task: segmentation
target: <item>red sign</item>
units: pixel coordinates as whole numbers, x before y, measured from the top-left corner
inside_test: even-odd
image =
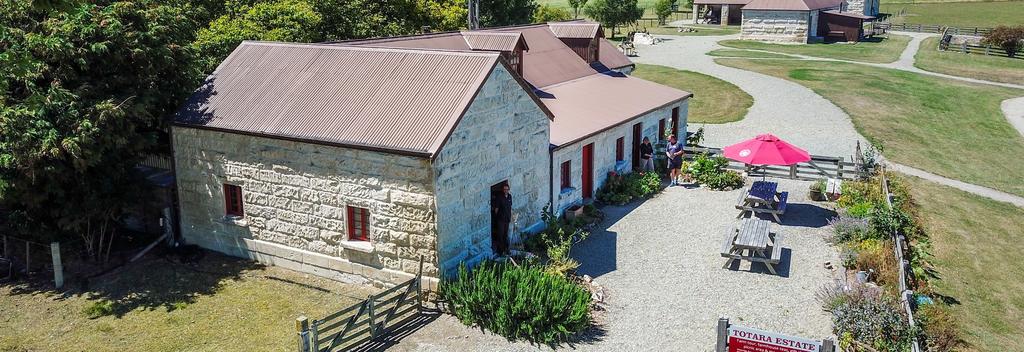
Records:
[[[741,326],[733,325],[729,327],[728,348],[728,352],[819,352],[821,348],[821,342],[797,337],[788,336]]]

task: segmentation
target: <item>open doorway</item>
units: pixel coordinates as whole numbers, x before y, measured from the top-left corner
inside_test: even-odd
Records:
[[[492,249],[497,255],[505,255],[509,253],[509,234],[512,217],[510,185],[506,179],[491,186],[490,189],[491,200],[490,209]]]
[[[582,152],[582,182],[581,186],[582,190],[582,196],[584,200],[590,200],[593,195],[593,151],[594,147],[593,142],[584,146]]]
[[[643,136],[642,135],[642,123],[637,123],[633,125],[632,134],[632,169],[638,169],[641,167],[640,162],[640,148]]]

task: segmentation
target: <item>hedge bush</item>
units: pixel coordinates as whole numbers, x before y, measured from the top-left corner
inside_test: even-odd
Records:
[[[635,172],[625,175],[619,175],[611,172],[604,185],[597,193],[597,198],[602,202],[610,204],[625,204],[633,200],[653,195],[661,191],[661,179],[656,173],[650,172]]]
[[[697,182],[713,190],[729,190],[742,187],[744,183],[744,178],[739,173],[727,170],[728,160],[720,156],[711,156],[706,153],[702,153],[695,156],[688,170]]]
[[[457,277],[443,282],[440,287],[441,296],[448,302],[455,315],[466,325],[476,325],[512,340],[524,340],[552,345],[565,340],[589,327],[591,323],[591,295],[588,290],[563,276],[547,273],[543,266],[533,263],[526,263],[518,266],[504,262],[494,262],[489,261],[480,264],[471,271],[464,266],[460,266]]]
[[[859,286],[855,286],[851,291],[843,291],[839,289],[822,291],[819,296],[823,303],[823,308],[832,314],[834,325],[833,329],[839,338],[840,347],[845,350],[851,347],[852,340],[869,346],[878,351],[887,352],[900,352],[909,351],[912,338],[918,334],[918,330],[909,326],[901,312],[901,308],[895,299],[883,295],[882,291]]]

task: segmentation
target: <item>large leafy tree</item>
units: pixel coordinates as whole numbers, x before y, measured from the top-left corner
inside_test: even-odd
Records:
[[[674,5],[676,6],[677,0],[658,0],[655,4],[654,8],[660,25],[666,25],[666,19],[672,14]]]
[[[579,15],[580,9],[585,8],[583,7],[587,4],[587,0],[568,0],[568,2],[570,6],[573,10],[573,17],[578,19]]]
[[[644,12],[643,8],[639,7],[636,0],[590,0],[584,10],[586,15],[602,23],[603,26],[611,29],[614,35],[617,27],[635,22],[641,18]]]
[[[572,15],[566,9],[552,6],[547,4],[543,4],[538,7],[534,13],[532,22],[537,23],[565,21],[571,19]]]
[[[483,27],[506,26],[524,24],[530,23],[533,15],[538,6],[535,0],[479,0],[480,24]]]
[[[203,72],[212,72],[220,62],[244,40],[256,40],[294,42],[309,42],[318,41],[323,37],[320,33],[323,24],[323,17],[315,10],[311,4],[302,0],[282,0],[280,1],[259,3],[251,5],[237,2],[229,4],[225,14],[211,22],[208,28],[200,30],[193,46],[200,57],[199,64]]]
[[[32,8],[30,0],[10,0],[0,11],[3,22],[0,26],[0,213],[6,217],[0,222],[8,231],[22,229],[26,236],[61,238],[81,236],[94,254],[111,243],[113,225],[126,207],[145,197],[134,167],[143,157],[156,149],[162,136],[163,118],[173,112],[198,82],[199,78],[188,43],[194,35],[195,25],[182,9],[150,0],[74,4],[67,10]]]

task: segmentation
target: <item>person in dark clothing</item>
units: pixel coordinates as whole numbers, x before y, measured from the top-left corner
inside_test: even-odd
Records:
[[[501,193],[494,196],[491,201],[492,215],[492,246],[495,253],[502,256],[509,255],[509,230],[512,219],[512,198],[510,194],[510,189],[508,184],[503,184]]]
[[[642,143],[640,146],[641,169],[645,172],[652,171],[654,170],[653,155],[654,150],[652,145],[648,137],[643,137]]]

